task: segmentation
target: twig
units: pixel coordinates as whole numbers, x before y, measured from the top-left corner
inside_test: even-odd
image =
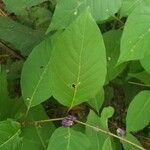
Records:
[[[80,121],[76,120],[75,122],[79,123],[86,126],[91,128],[97,131],[99,131],[103,133],[116,138],[131,145],[141,150],[146,150],[146,149],[136,144],[131,142],[131,141],[128,140],[118,136],[110,132],[99,128],[86,123],[84,123]]]
[[[36,121],[31,122],[36,124],[43,123],[50,122],[63,120],[65,118],[63,117],[61,118],[59,118],[49,119]]]
[[[1,8],[0,9],[0,16],[7,16]]]
[[[146,84],[139,83],[130,81],[128,81],[128,83],[140,86],[146,87],[150,87],[150,85]]]

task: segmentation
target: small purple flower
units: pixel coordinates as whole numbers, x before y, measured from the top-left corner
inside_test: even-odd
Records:
[[[118,128],[117,131],[116,131],[118,136],[123,137],[125,134],[125,130],[124,130],[120,128]]]
[[[70,115],[66,117],[62,120],[62,126],[64,127],[68,127],[72,126],[74,122],[76,119],[77,118],[71,115]]]

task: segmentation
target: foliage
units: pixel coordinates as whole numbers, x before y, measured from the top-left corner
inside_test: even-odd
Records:
[[[138,138],[139,132],[148,139],[149,126],[150,120],[150,75],[150,23],[149,19],[150,11],[150,0],[68,0],[21,0],[3,0],[0,4],[0,36],[0,138],[0,149],[5,150],[24,150],[28,149],[39,150],[56,150],[60,149],[67,150],[118,150],[122,149],[127,150],[139,149],[143,150],[150,147],[143,144],[143,140]]]

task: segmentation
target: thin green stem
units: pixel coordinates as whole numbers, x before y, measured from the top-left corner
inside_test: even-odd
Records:
[[[63,120],[64,118],[63,116],[62,118],[58,118],[50,119],[42,120],[31,122],[37,124],[50,122]]]
[[[146,84],[139,83],[130,81],[128,81],[128,83],[140,86],[146,87],[150,87],[150,85]]]
[[[101,132],[108,135],[116,138],[131,145],[141,150],[147,150],[142,147],[128,140],[114,134],[110,132],[97,127],[91,125],[86,123],[81,122],[81,121],[76,120],[75,122],[79,123],[88,127],[89,127],[98,132]]]

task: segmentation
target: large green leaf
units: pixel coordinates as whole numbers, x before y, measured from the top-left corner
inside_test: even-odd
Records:
[[[48,117],[45,112],[42,106],[40,105],[31,109],[27,118],[26,119],[27,122],[31,122],[34,124],[28,125],[22,128],[22,132],[21,137],[23,137],[22,145],[22,149],[20,150],[25,150],[29,149],[36,150],[46,150],[47,148],[48,143],[49,139],[52,134],[52,133],[55,129],[54,125],[51,123],[47,123],[39,124],[33,123],[34,121],[48,119]]]
[[[3,0],[4,4],[5,2],[6,7],[9,12],[13,12],[17,14],[18,14],[24,9],[32,6],[37,5],[47,0]],[[14,5],[15,5],[15,7],[11,7]]]
[[[145,0],[123,0],[122,6],[120,12],[121,16],[128,16],[140,3],[144,1]]]
[[[133,131],[138,131],[144,128],[150,121],[150,108],[149,110],[150,106],[150,91],[145,90],[145,91],[140,92],[139,94],[134,97],[136,98],[134,98],[129,106],[127,113],[126,123],[127,127],[127,130],[128,132]]]
[[[11,114],[9,110],[8,112],[8,108],[12,108],[11,107],[13,103],[12,99],[11,101],[10,99],[7,87],[8,86],[7,81],[7,74],[5,70],[1,68],[1,65],[0,68],[0,120],[4,120],[8,118]]]
[[[53,76],[53,96],[61,103],[66,106],[72,107],[86,101],[89,99],[94,97],[98,91],[100,87],[102,87],[104,83],[106,74],[106,62],[105,49],[102,37],[98,27],[88,11],[86,10],[64,31],[55,45],[53,52],[52,60]]]
[[[124,64],[122,64],[118,66],[116,66],[117,61],[118,61],[120,50],[120,40],[122,33],[122,31],[120,30],[112,30],[110,31],[109,31],[103,34],[104,41],[106,48],[107,64],[107,74],[106,83],[112,80],[113,79],[122,72],[126,65]]]
[[[111,139],[108,137],[105,141],[103,145],[102,150],[113,150],[111,142]]]
[[[61,127],[57,129],[56,129],[51,138],[50,139],[48,147],[48,150],[61,150],[59,149],[66,150],[89,150],[90,148],[90,142],[86,136],[82,133],[77,131],[75,131],[70,128],[67,128]]]
[[[126,139],[135,144],[139,146],[141,146],[140,142],[136,139],[136,137],[129,133],[128,133],[123,137]],[[123,146],[125,150],[136,150],[138,149],[134,146],[126,142],[124,142],[122,141]]]
[[[147,56],[143,58],[145,59],[140,60],[141,64],[145,70],[146,71],[150,74],[150,55]]]
[[[150,22],[149,18],[150,12],[150,1],[148,0],[144,1],[146,2],[140,4],[131,14],[128,18],[128,19],[125,26],[121,42],[121,51],[118,63],[120,63],[131,60],[136,60],[143,59],[145,56],[150,55],[149,46],[150,48]]]
[[[0,39],[10,43],[13,47],[22,52],[22,54],[26,55],[30,54],[29,53],[36,44],[41,40],[43,36],[41,32],[36,31],[30,28],[20,24],[6,17],[2,17],[1,15],[0,20]]]
[[[6,120],[8,121],[4,121],[0,122],[0,147],[1,150],[15,150],[19,148],[19,146],[20,140],[19,135],[21,132],[20,128],[20,124],[16,122],[11,120]]]
[[[89,9],[95,20],[99,22],[107,19],[112,16],[118,11],[121,6],[122,0],[68,0],[59,0],[57,3],[56,8],[54,14],[52,18],[52,21],[49,28],[47,32],[51,31],[52,30],[57,30],[65,28],[71,23],[72,23],[79,14],[87,7],[89,7]]]
[[[50,38],[48,38],[35,47],[32,52],[29,56],[23,67],[21,79],[22,94],[25,102],[28,108],[29,110],[29,108],[39,104],[50,97],[52,95],[51,86],[51,55],[52,47]]]
[[[102,88],[95,96],[95,97],[89,100],[88,103],[89,105],[97,111],[98,114],[99,112],[99,111],[104,101],[104,89]]]

